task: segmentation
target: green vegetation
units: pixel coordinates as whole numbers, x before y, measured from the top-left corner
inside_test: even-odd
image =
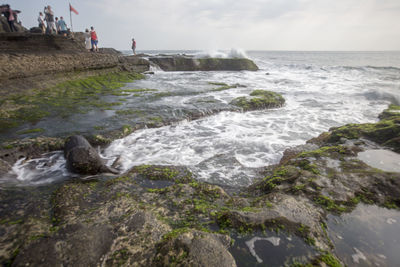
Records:
[[[179,173],[179,171],[171,167],[167,167],[159,166],[160,167],[149,165],[141,165],[133,168],[132,170],[143,176],[147,179],[152,180],[166,180],[173,181],[178,177]]]
[[[110,109],[122,103],[118,102],[106,102],[101,100],[100,96],[114,93],[126,83],[135,80],[145,78],[142,74],[126,72],[112,73],[73,80],[61,83],[51,88],[43,90],[32,90],[28,93],[10,95],[0,100],[0,129],[5,130],[28,122],[35,123],[48,116],[54,116],[67,117],[74,113],[85,113],[93,108],[106,109]]]
[[[240,107],[245,111],[252,110],[271,108],[281,107],[285,103],[285,99],[279,94],[274,92],[263,90],[255,90],[250,94],[251,98],[245,97],[239,97],[232,100],[230,104]]]
[[[155,123],[160,123],[164,120],[160,117],[150,117],[149,120]]]
[[[207,83],[211,85],[222,86],[228,86],[228,84],[221,82],[209,82]]]
[[[303,152],[298,155],[298,157],[302,158],[315,157],[313,158],[329,157],[333,157],[337,155],[348,155],[351,153],[348,149],[347,147],[339,145],[340,146],[325,146],[315,150],[311,151]]]
[[[350,124],[332,129],[329,135],[324,136],[324,139],[329,142],[338,142],[341,138],[352,139],[357,139],[361,137],[366,138],[383,145],[393,147],[398,153],[400,150],[399,142],[397,141],[400,135],[400,114],[398,111],[400,107],[391,105],[389,109],[384,111],[381,116],[383,119],[377,123],[355,124]]]
[[[179,228],[175,229],[170,232],[166,234],[162,237],[164,241],[172,240],[173,239],[181,235],[182,234],[190,231],[190,229],[186,227],[182,227],[184,228]]]
[[[320,174],[320,171],[319,171],[317,166],[316,165],[311,163],[310,161],[306,159],[302,159],[295,162],[295,165],[304,170],[309,171],[312,173],[317,175]]]
[[[343,212],[347,210],[347,208],[339,205],[334,201],[328,197],[326,196],[320,195],[316,197],[315,196],[314,201],[315,203],[323,207],[325,210],[334,212],[339,213]]]
[[[265,177],[262,181],[258,186],[258,188],[266,192],[269,192],[276,188],[279,185],[285,182],[292,182],[298,177],[299,173],[299,171],[293,166],[288,165],[290,166],[281,166],[277,168],[274,170],[272,175]]]
[[[44,129],[40,128],[35,128],[33,129],[25,130],[17,132],[17,134],[21,135],[33,133],[41,133],[45,131]]]
[[[337,259],[337,258],[330,253],[329,252],[325,252],[324,254],[319,257],[320,261],[324,262],[327,266],[332,267],[342,267],[342,265]]]
[[[235,84],[229,85],[225,83],[217,82],[209,82],[209,84],[218,86],[220,86],[211,90],[212,91],[222,91],[234,88],[241,87],[246,87],[244,86],[239,84]]]
[[[389,119],[393,117],[398,117],[400,114],[400,106],[394,105],[392,104],[380,114],[379,118],[382,119]]]
[[[129,259],[131,255],[131,253],[126,249],[121,249],[116,251],[115,251],[112,256],[113,261],[118,265],[116,266],[123,266]]]
[[[140,92],[150,92],[159,91],[156,89],[151,89],[143,88],[141,89],[122,89],[123,92],[137,93]]]

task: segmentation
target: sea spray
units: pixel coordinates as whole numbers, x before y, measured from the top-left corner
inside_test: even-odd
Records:
[[[243,49],[233,48],[229,51],[220,50],[216,50],[204,51],[196,53],[195,56],[197,58],[205,58],[209,57],[216,58],[249,58],[246,53]]]

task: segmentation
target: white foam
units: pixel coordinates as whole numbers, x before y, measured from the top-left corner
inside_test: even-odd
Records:
[[[367,259],[365,255],[359,250],[357,248],[353,248],[356,253],[352,255],[353,262],[359,264],[360,260],[362,260],[366,261]]]
[[[30,184],[34,185],[50,183],[63,178],[72,175],[66,170],[65,165],[66,162],[63,155],[61,151],[54,152],[45,154],[40,158],[38,158],[27,160],[24,158],[19,159],[12,167],[10,174],[15,175],[17,180],[25,184]]]
[[[387,224],[391,224],[389,225],[397,223],[397,220],[392,218],[389,218],[386,220]]]
[[[254,237],[250,240],[245,242],[245,243],[249,249],[250,253],[255,257],[258,263],[262,263],[263,261],[257,254],[255,250],[255,242],[263,240],[268,241],[274,246],[279,246],[280,242],[280,238],[278,237],[272,237],[264,238],[258,237]]]

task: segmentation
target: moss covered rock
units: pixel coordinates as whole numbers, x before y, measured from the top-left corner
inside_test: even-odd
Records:
[[[384,110],[380,116],[381,120],[376,123],[354,124],[349,124],[339,127],[331,128],[329,132],[321,134],[319,137],[311,140],[309,142],[318,144],[329,143],[339,143],[347,139],[353,139],[365,138],[373,141],[381,145],[390,147],[396,152],[400,152],[400,106],[390,105],[388,109]]]
[[[165,235],[164,241],[159,246],[159,252],[157,256],[156,266],[209,266],[232,267],[236,266],[235,260],[229,252],[228,249],[230,245],[231,238],[225,235],[203,232],[191,229],[182,228]]]
[[[274,92],[263,90],[254,90],[250,95],[250,97],[239,97],[232,100],[230,104],[237,106],[241,108],[245,111],[264,109],[281,107],[285,103],[285,99],[279,94]]]

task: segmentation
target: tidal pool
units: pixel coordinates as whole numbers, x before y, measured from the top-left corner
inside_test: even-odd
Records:
[[[399,266],[400,260],[400,212],[397,210],[391,210],[375,206],[360,204],[353,212],[339,216],[328,215],[328,233],[335,246],[337,256],[348,266]]]
[[[230,251],[234,257],[238,266],[289,266],[295,262],[307,263],[311,258],[317,254],[314,248],[308,245],[299,237],[289,235],[283,232],[277,233],[271,231],[267,231],[264,233],[256,233],[256,235],[246,236],[233,236],[235,242]]]
[[[384,171],[391,172],[400,172],[400,154],[393,152],[389,150],[380,149],[376,149],[374,150],[367,150],[363,152],[358,153],[358,157],[359,159],[372,167],[380,169]]]

